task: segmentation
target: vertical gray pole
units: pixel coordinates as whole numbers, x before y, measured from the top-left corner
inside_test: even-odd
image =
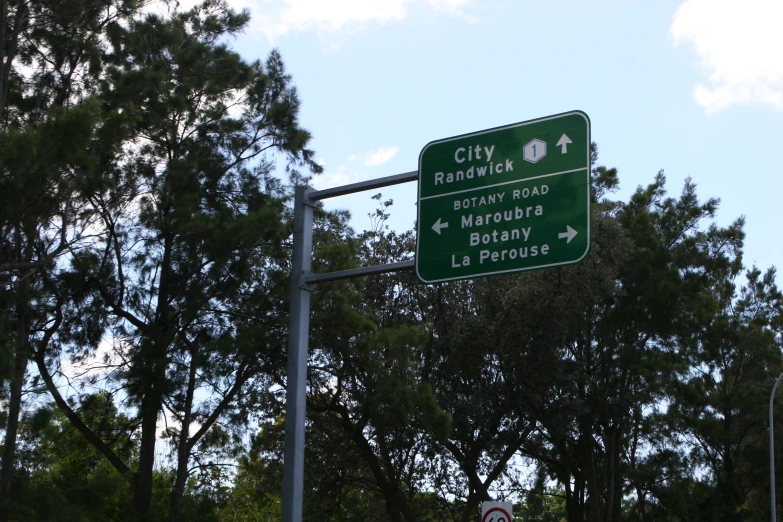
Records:
[[[288,365],[286,399],[285,438],[282,506],[282,522],[302,522],[302,512],[304,461],[304,446],[308,345],[310,306],[310,292],[306,287],[304,279],[311,269],[313,207],[307,204],[308,187],[296,187],[294,209],[294,224],[290,306],[290,321],[288,347]]]
[[[776,381],[771,392],[769,404],[769,417],[770,455],[770,479],[771,511],[771,522],[777,522],[776,511],[775,471],[774,470],[774,435],[773,408],[774,398],[778,385],[783,378],[783,374],[781,374]]]

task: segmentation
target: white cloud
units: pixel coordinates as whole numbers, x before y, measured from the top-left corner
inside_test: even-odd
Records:
[[[251,8],[253,18],[259,22],[255,25],[272,40],[293,31],[313,30],[332,33],[369,22],[380,23],[403,20],[407,16],[409,6],[419,3],[462,16],[461,8],[474,0],[264,0],[262,8],[257,1]]]
[[[428,4],[436,8],[445,10],[457,13],[460,13],[460,8],[467,5],[471,0],[427,0]]]
[[[725,0],[687,0],[678,8],[671,26],[671,33],[675,43],[689,42],[694,45],[707,75],[707,85],[694,86],[694,98],[709,112],[719,111],[733,104],[755,102],[770,104],[783,111],[783,32],[779,28],[783,15],[783,3],[779,0],[746,0],[740,2]]]
[[[347,159],[348,162],[354,162],[361,161],[364,166],[372,167],[379,166],[387,163],[395,156],[399,149],[397,146],[381,146],[374,150],[361,155],[355,154],[350,154]]]
[[[312,180],[312,184],[315,189],[320,190],[344,185],[359,181],[356,177],[356,174],[343,165],[332,171],[327,171],[322,174],[314,176]]]
[[[313,30],[332,32],[339,31],[349,24],[362,23],[371,21],[383,23],[392,20],[402,20],[406,15],[405,0],[330,0],[285,0],[265,2],[264,12],[253,18],[260,20],[259,28],[272,40],[292,31]]]
[[[251,16],[250,29],[261,31],[271,41],[291,32],[314,30],[320,33],[335,33],[346,30],[352,30],[368,23],[383,23],[400,21],[407,17],[410,7],[420,5],[458,16],[471,23],[477,22],[477,18],[465,13],[462,9],[476,0],[227,0],[228,4],[236,10],[248,9]],[[205,0],[180,0],[174,5],[159,0],[151,2],[144,7],[143,11],[168,17],[174,10],[182,12],[199,5]],[[340,47],[336,42],[329,42],[328,51],[335,51]]]
[[[380,166],[390,161],[395,156],[398,151],[398,147],[394,146],[389,146],[387,147],[380,147],[375,151],[370,152],[365,155],[364,165],[369,167]]]
[[[366,172],[350,164],[360,162],[365,167],[375,167],[383,165],[387,163],[395,156],[399,149],[397,146],[382,146],[374,150],[361,155],[357,154],[350,154],[344,163],[335,169],[330,170],[328,169],[322,174],[314,177],[312,182],[314,188],[320,190],[357,182],[370,178]]]

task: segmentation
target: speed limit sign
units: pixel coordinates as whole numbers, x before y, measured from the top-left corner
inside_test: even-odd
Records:
[[[513,504],[510,502],[483,502],[482,507],[482,515],[481,522],[512,522],[512,512]]]

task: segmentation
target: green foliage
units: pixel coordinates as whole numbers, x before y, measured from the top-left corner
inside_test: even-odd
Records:
[[[14,494],[15,499],[14,514],[19,520],[54,520],[63,521],[102,520],[123,520],[130,506],[130,485],[106,460],[101,454],[84,441],[79,432],[69,424],[62,413],[50,406],[36,411],[21,423],[20,438],[23,442],[18,451],[20,467]],[[81,396],[77,409],[89,426],[112,442],[113,450],[131,460],[135,453],[135,442],[126,435],[127,424],[131,421],[124,415],[120,414],[107,393]]]
[[[528,495],[529,516],[582,520],[647,519],[705,512],[704,519],[749,519],[764,513],[756,492],[763,487],[763,452],[753,448],[764,440],[741,422],[735,435],[719,435],[728,423],[704,425],[701,431],[720,440],[736,436],[732,452],[744,463],[737,473],[756,486],[743,488],[724,478],[726,461],[713,459],[714,467],[696,454],[711,443],[700,441],[689,454],[691,431],[673,417],[692,400],[682,384],[738,356],[748,370],[736,374],[755,384],[760,394],[732,407],[760,433],[764,430],[762,397],[778,369],[780,309],[773,274],[748,273],[749,288],[736,293],[731,282],[741,275],[742,218],[725,228],[703,223],[716,215],[717,200],[698,201],[694,183],[687,181],[679,198],[667,197],[663,173],[624,204],[606,197],[617,185],[617,171],[598,166],[593,170],[596,198],[592,254],[585,262],[570,268],[422,288],[405,273],[369,277],[363,287],[363,313],[375,323],[368,326],[355,316],[356,298],[343,298],[326,321],[355,317],[349,324],[332,325],[330,332],[345,332],[319,344],[315,375],[329,376],[315,381],[312,420],[318,438],[329,435],[318,457],[344,463],[352,453],[364,463],[348,475],[375,483],[393,519],[420,520],[427,511],[415,500],[433,491],[451,500],[440,507],[454,520],[468,520],[493,488],[520,491],[524,477],[508,468],[511,458],[530,457],[543,477],[557,480],[563,488],[547,513]],[[390,204],[377,196],[376,226],[361,237],[363,265],[403,260],[412,249],[412,236],[390,232],[384,226]],[[422,332],[401,351],[362,342],[361,330],[379,342],[385,331],[398,332],[401,325]],[[423,423],[407,414],[413,397],[431,397],[434,415],[449,419],[449,423]],[[699,360],[692,355],[715,343],[725,348]],[[702,411],[719,413],[727,399],[701,405]],[[768,319],[758,319],[742,310],[767,310]],[[735,321],[715,321],[729,307]],[[701,415],[692,408],[680,416],[695,421]],[[319,485],[336,475],[325,472]],[[338,288],[355,292],[348,283]]]
[[[566,521],[566,512],[564,491],[545,487],[542,481],[538,481],[533,489],[527,492],[524,503],[514,506],[514,519],[518,519],[524,522],[561,522]]]
[[[277,50],[264,62],[245,63],[224,41],[245,28],[249,15],[231,10],[225,2],[209,0],[191,9],[163,16],[135,14],[136,2],[103,2],[67,7],[60,1],[15,5],[46,21],[29,30],[29,43],[17,56],[25,66],[45,62],[38,85],[11,95],[6,116],[11,126],[0,135],[4,207],[0,275],[5,270],[53,270],[55,275],[36,273],[41,291],[40,322],[49,328],[32,352],[42,379],[60,409],[89,442],[102,452],[122,475],[133,476],[133,510],[147,518],[155,515],[156,476],[153,468],[159,412],[165,407],[186,428],[167,431],[176,452],[177,471],[172,484],[172,519],[178,519],[193,459],[201,471],[217,465],[211,457],[229,458],[259,394],[252,390],[270,381],[261,368],[279,360],[281,335],[276,323],[258,319],[277,316],[279,275],[288,261],[284,245],[291,228],[286,215],[287,190],[274,174],[276,157],[283,160],[292,180],[302,180],[298,168],[321,172],[307,146],[311,135],[298,124],[299,100]],[[119,454],[61,396],[53,377],[63,353],[75,362],[92,356],[108,336],[117,365],[101,385],[120,392],[134,421],[127,429],[138,432],[139,454],[131,461]],[[60,214],[59,246],[42,234],[52,232],[46,221]],[[19,398],[27,352],[20,351],[15,389]],[[2,332],[25,329],[35,316],[16,314],[23,318]],[[53,97],[52,106],[30,105],[33,95]],[[67,263],[52,263],[61,252],[68,255]],[[87,383],[96,384],[99,377],[87,376]],[[50,16],[56,10],[68,12],[65,16]],[[260,357],[256,347],[267,346]],[[196,502],[196,489],[188,502]]]
[[[5,437],[0,507],[21,520],[191,520],[195,521],[280,520],[292,188],[322,170],[309,147],[311,136],[298,122],[300,101],[278,50],[262,62],[246,63],[226,42],[246,28],[250,16],[216,0],[164,15],[142,14],[136,0],[77,1],[8,1],[8,41],[17,46],[0,74],[0,285],[0,369]],[[465,521],[477,518],[482,501],[500,497],[516,501],[518,518],[531,521],[759,520],[768,517],[765,414],[768,392],[782,368],[783,300],[774,271],[743,266],[744,219],[716,225],[717,199],[700,200],[690,178],[678,196],[669,196],[663,171],[624,202],[612,198],[619,184],[618,170],[599,165],[597,147],[592,146],[592,253],[577,266],[424,287],[408,271],[322,284],[312,296],[307,424],[305,519],[315,521]],[[414,233],[390,231],[386,223],[393,203],[379,195],[370,230],[357,234],[348,225],[349,213],[315,210],[313,271],[326,272],[413,259]],[[92,358],[106,366],[75,380],[67,395],[57,373]],[[166,455],[160,454],[159,421],[163,417]],[[44,388],[55,402],[39,408]],[[28,379],[28,360],[34,361],[38,373]],[[104,391],[85,395],[87,385]]]

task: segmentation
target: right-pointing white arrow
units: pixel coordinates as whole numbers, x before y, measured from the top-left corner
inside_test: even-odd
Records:
[[[442,223],[441,222],[441,218],[438,218],[438,219],[432,227],[432,228],[439,236],[441,233],[441,229],[449,227],[448,226],[448,222]]]
[[[572,143],[572,140],[565,134],[564,133],[556,144],[556,146],[560,146],[561,148],[561,154],[563,154],[567,153],[567,145]]]
[[[560,239],[567,238],[567,243],[571,243],[569,242],[577,235],[577,231],[574,230],[574,229],[567,225],[567,231],[565,232],[559,233],[558,238]]]

